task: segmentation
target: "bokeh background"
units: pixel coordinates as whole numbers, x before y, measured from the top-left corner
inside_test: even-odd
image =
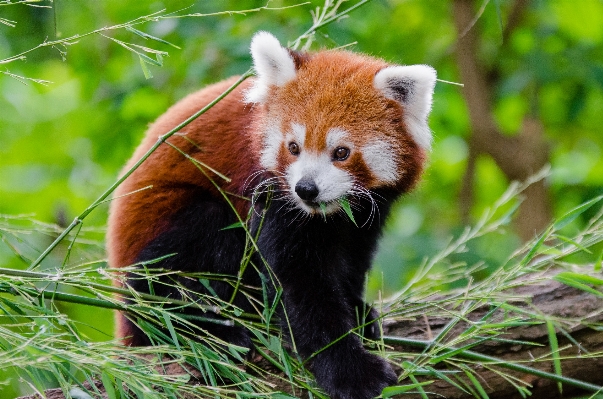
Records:
[[[603,3],[599,0],[374,0],[317,33],[312,49],[343,46],[400,64],[433,64],[442,80],[463,83],[464,87],[443,82],[437,84],[430,123],[435,137],[428,169],[419,188],[398,203],[387,226],[368,285],[369,298],[390,294],[403,286],[416,267],[487,210],[514,180],[523,180],[544,167],[551,166],[547,177],[526,190],[516,218],[506,229],[476,241],[456,260],[469,264],[484,262],[481,274],[500,266],[521,243],[535,236],[554,217],[603,192]],[[285,9],[277,8],[296,4],[290,1],[271,1],[268,9],[243,14],[199,15],[223,11],[250,9],[266,5],[264,1],[91,1],[57,0],[35,3],[36,7],[24,4],[0,5],[0,215],[29,215],[40,222],[65,226],[110,186],[144,134],[147,125],[180,98],[202,86],[245,71],[250,67],[249,42],[256,30],[268,30],[285,43],[296,38],[312,25],[310,12],[323,1]],[[175,46],[147,39],[123,28],[81,37],[68,45],[46,46],[29,52],[24,59],[8,62],[9,58],[43,43],[126,22],[163,10],[181,18],[161,18],[135,27]],[[64,310],[86,325],[89,339],[111,339],[112,319],[109,311],[66,305]],[[101,242],[108,209],[104,204],[89,215],[84,224],[94,239],[86,255],[71,257],[70,262],[104,258]],[[55,229],[23,219],[23,226],[46,233],[16,241],[33,258],[56,236]],[[168,52],[161,66],[141,65],[140,57],[111,39]],[[24,268],[25,264],[11,249],[16,243],[3,231],[0,246],[0,267]],[[22,388],[14,381],[0,387],[0,397],[14,397]],[[61,248],[45,262],[45,267],[57,267],[66,251]],[[42,84],[10,75],[50,81]]]

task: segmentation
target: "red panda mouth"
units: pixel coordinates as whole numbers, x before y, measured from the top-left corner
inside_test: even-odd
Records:
[[[302,200],[300,199],[300,203],[302,204],[301,208],[306,212],[313,215],[328,215],[336,211],[340,207],[337,201],[322,202]]]

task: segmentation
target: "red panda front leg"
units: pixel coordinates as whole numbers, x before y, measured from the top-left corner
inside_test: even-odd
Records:
[[[239,272],[240,260],[244,255],[245,239],[244,232],[240,229],[222,229],[236,221],[235,216],[229,206],[223,202],[215,200],[206,192],[199,190],[190,202],[168,219],[168,227],[142,249],[135,260],[141,263],[164,257],[158,262],[154,262],[151,268],[192,273],[213,273],[235,277]],[[203,304],[208,303],[204,295],[209,297],[215,293],[220,298],[226,301],[232,296],[233,288],[231,283],[212,280],[210,291],[196,279],[168,274],[152,282],[144,278],[131,276],[128,281],[129,286],[139,292],[149,293],[152,285],[153,294],[163,297],[198,301]],[[225,326],[219,322],[197,322],[199,330],[192,330],[186,326],[178,326],[194,335],[206,332],[210,335],[239,346],[251,348],[251,341],[247,330],[239,326]],[[149,345],[150,341],[140,329],[131,321],[124,319],[122,323],[122,330],[126,332],[131,345]],[[185,314],[201,316],[207,319],[223,320],[217,315],[192,308],[182,309]],[[249,311],[251,307],[243,294],[235,296],[234,304],[245,311]],[[244,279],[251,284],[260,285],[253,273],[245,273]],[[203,336],[198,336],[199,340],[203,340]]]
[[[386,361],[363,348],[361,341],[353,331],[358,326],[357,309],[362,293],[357,281],[360,266],[354,258],[359,250],[353,246],[357,242],[358,228],[344,217],[334,217],[328,221],[318,218],[307,219],[302,226],[295,222],[296,213],[283,210],[282,204],[272,203],[264,219],[258,243],[261,253],[283,288],[282,303],[287,316],[282,318],[282,329],[285,334],[290,334],[292,342],[301,355],[312,360],[311,368],[315,375],[318,385],[335,399],[368,399],[379,395],[384,387],[394,384],[398,378]],[[366,250],[371,251],[373,246],[367,246]]]

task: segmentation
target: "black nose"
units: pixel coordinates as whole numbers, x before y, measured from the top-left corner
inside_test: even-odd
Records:
[[[295,191],[299,197],[303,200],[307,201],[311,201],[315,200],[319,193],[319,189],[311,178],[304,177],[298,181],[295,187]]]

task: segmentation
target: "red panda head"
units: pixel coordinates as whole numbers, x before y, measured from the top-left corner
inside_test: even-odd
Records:
[[[300,54],[282,47],[275,37],[265,32],[258,32],[252,40],[251,51],[257,76],[252,87],[246,92],[246,101],[263,107],[263,117],[257,129],[261,166],[280,178],[295,205],[310,214],[321,212],[330,213],[339,210],[341,198],[369,196],[373,189],[390,188],[400,193],[409,190],[420,177],[426,153],[430,148],[431,134],[426,120],[431,108],[432,95],[436,79],[435,69],[425,65],[403,66],[392,66],[380,60],[343,51],[325,51],[314,54]]]

